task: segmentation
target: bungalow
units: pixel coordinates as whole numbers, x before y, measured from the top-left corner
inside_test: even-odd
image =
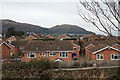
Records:
[[[24,53],[24,57],[22,59],[23,61],[28,62],[32,60],[32,59],[36,59],[47,58],[52,61],[68,61],[77,60],[79,57],[80,46],[79,46],[75,44],[71,41],[66,40],[60,41],[62,40],[56,40],[52,41],[29,41],[25,46],[22,52]]]
[[[32,35],[30,35],[26,37],[25,40],[30,41],[38,38]]]
[[[64,39],[71,38],[65,34],[58,36],[58,39],[63,40]]]
[[[5,40],[7,41],[5,42],[13,43],[11,42],[22,40],[22,37],[18,36],[11,36]]]
[[[6,41],[10,42],[10,43],[17,40],[15,37],[16,36],[13,36],[9,37]]]
[[[118,44],[113,45],[115,46],[109,46],[104,44],[100,44],[96,46],[92,45],[88,46],[86,49],[86,54],[88,55],[86,55],[88,59],[93,60],[120,60],[120,45]],[[88,48],[89,46],[89,50]]]
[[[99,38],[99,36],[95,34],[85,34],[81,37],[79,38],[84,39],[88,40],[86,41],[92,41],[100,39]]]
[[[54,37],[49,34],[44,37],[45,38],[54,39]]]

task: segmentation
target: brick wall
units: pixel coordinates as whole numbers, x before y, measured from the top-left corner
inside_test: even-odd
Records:
[[[103,54],[104,56],[104,60],[111,60],[111,54],[120,54],[120,52],[117,51],[112,49],[108,50],[110,49],[105,49],[107,50],[104,50],[95,54],[91,54],[92,58],[92,60],[96,60],[96,54]]]
[[[7,45],[3,44],[2,43],[2,47],[1,45],[0,48],[3,50],[1,51],[2,53],[0,53],[1,54],[2,54],[2,59],[7,58],[9,58],[11,55],[11,50]]]

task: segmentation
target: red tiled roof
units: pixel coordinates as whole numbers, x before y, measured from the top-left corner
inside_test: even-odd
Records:
[[[85,47],[91,44],[96,45],[94,46],[101,44],[103,44],[111,46],[117,43],[118,42],[117,38],[109,38],[104,40],[100,40],[88,41],[84,41],[83,44],[84,48]]]
[[[64,34],[60,36],[59,35],[58,39],[70,38],[70,37]]]
[[[26,44],[25,47],[23,51],[42,51],[40,52],[44,51],[42,52],[47,51],[66,51],[73,50],[73,47],[74,43],[73,45],[72,41],[63,40],[63,41],[58,40],[52,41],[41,41],[37,40],[39,41],[31,41]]]

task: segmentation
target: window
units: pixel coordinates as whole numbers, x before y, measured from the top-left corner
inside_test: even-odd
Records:
[[[55,56],[55,53],[53,52],[49,54],[51,55],[49,56]]]
[[[20,45],[19,49],[22,50],[25,48],[21,46]]]
[[[103,54],[97,54],[96,57],[97,60],[103,60]]]
[[[61,52],[60,54],[60,58],[67,58],[68,56],[67,52]]]
[[[77,50],[76,46],[75,48],[74,46],[73,50]]]
[[[13,56],[13,53],[11,51],[10,55]]]
[[[35,53],[28,53],[28,58],[35,58]]]
[[[45,56],[45,53],[42,53],[42,56]]]
[[[111,54],[111,60],[120,60],[120,54]]]

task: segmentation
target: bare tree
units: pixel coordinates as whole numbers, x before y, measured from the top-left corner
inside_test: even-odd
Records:
[[[78,12],[81,18],[87,22],[93,24],[96,28],[97,26],[98,30],[104,33],[110,35],[108,36],[112,36],[112,31],[118,31],[119,33],[120,29],[120,26],[117,24],[120,24],[120,1],[118,0],[117,0],[113,2],[109,0],[110,1],[102,0],[97,1],[99,0],[95,1],[96,0],[89,0],[89,2],[85,0],[79,0],[81,5],[83,6],[86,11],[87,9],[86,14],[84,10],[83,12],[83,8],[82,8],[78,6],[77,5],[78,11]]]

